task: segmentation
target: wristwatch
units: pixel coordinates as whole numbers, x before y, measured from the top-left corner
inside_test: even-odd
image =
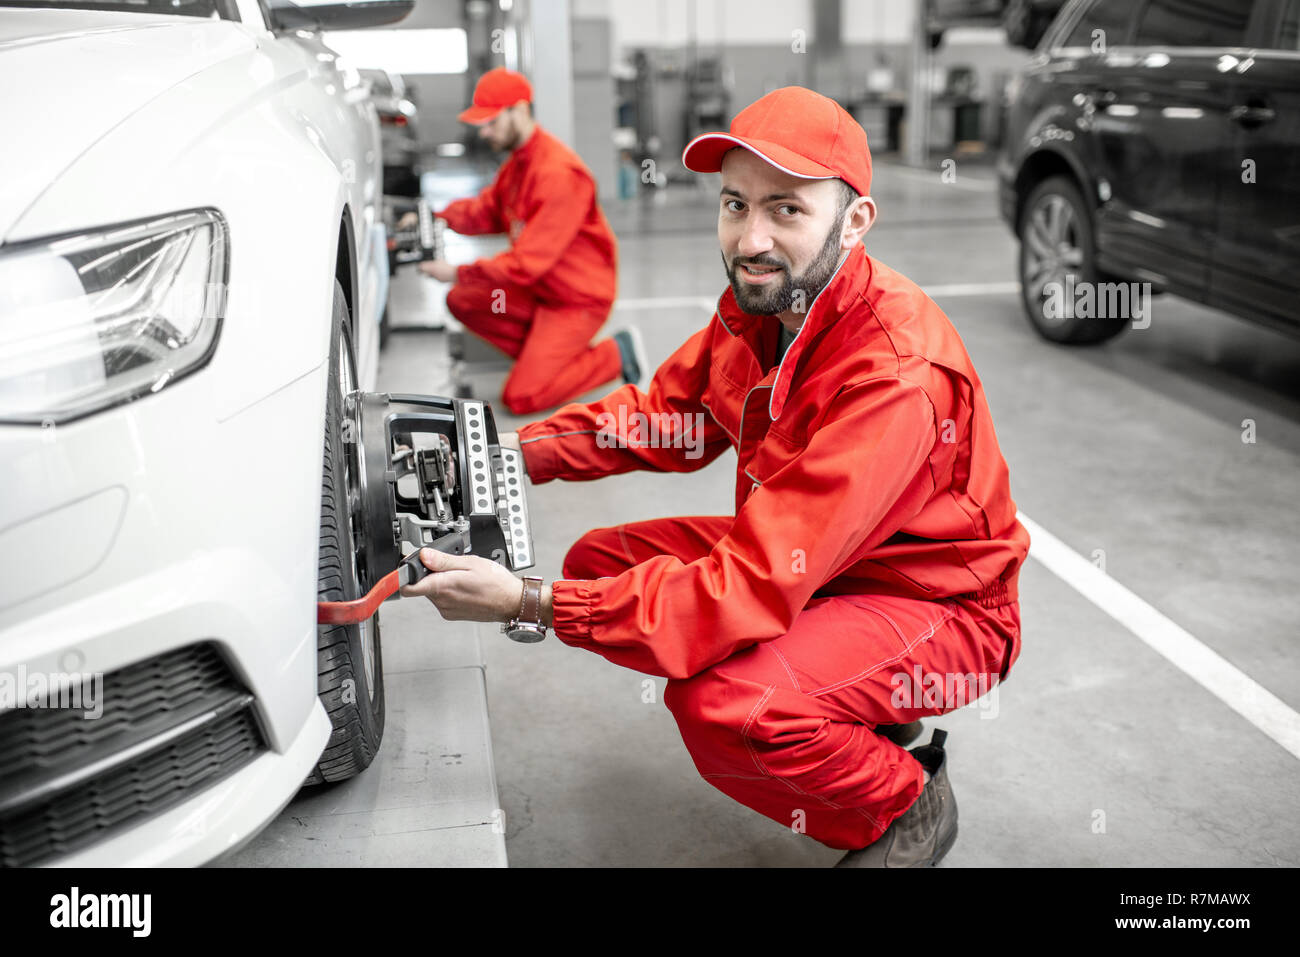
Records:
[[[512,640],[529,643],[541,641],[545,638],[547,629],[541,620],[543,578],[537,577],[524,577],[520,612],[517,618],[512,619],[502,626],[502,631]]]

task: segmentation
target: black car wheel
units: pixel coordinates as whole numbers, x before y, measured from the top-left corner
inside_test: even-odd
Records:
[[[1042,336],[1057,343],[1096,343],[1112,337],[1124,329],[1129,317],[1104,314],[1105,297],[1098,294],[1099,273],[1097,269],[1091,212],[1074,182],[1058,175],[1036,185],[1024,202],[1019,225],[1020,246],[1019,265],[1022,304],[1031,323]]]
[[[358,543],[365,541],[358,524],[361,514],[360,473],[348,442],[355,439],[355,425],[345,421],[345,397],[356,388],[356,367],[349,313],[342,286],[334,283],[333,322],[327,390],[318,566],[318,601],[346,601],[362,596],[373,584]],[[379,749],[385,722],[385,702],[378,614],[359,625],[318,625],[318,693],[333,724],[331,736],[307,784],[344,780],[367,768]]]

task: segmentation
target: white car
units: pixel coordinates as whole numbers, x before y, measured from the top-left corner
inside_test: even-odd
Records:
[[[304,782],[344,779],[370,764],[383,730],[383,685],[377,625],[317,628],[315,601],[355,597],[369,576],[353,556],[355,479],[343,451],[342,395],[373,384],[387,280],[378,123],[364,83],[321,42],[319,30],[393,23],[411,10],[411,0],[314,6],[278,0],[151,0],[51,3],[0,1],[0,443],[0,866],[201,864],[246,841],[278,813]]]

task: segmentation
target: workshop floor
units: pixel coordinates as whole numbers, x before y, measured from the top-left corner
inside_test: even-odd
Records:
[[[961,836],[944,865],[1206,866],[1300,864],[1300,829],[1293,796],[1300,791],[1300,599],[1293,579],[1300,562],[1300,343],[1179,300],[1155,298],[1153,325],[1092,349],[1055,347],[1037,338],[1021,315],[1014,284],[1015,241],[996,215],[991,171],[960,169],[957,183],[942,184],[939,175],[878,162],[874,182],[880,219],[867,238],[867,251],[929,289],[960,331],[984,383],[1018,506],[1034,525],[1035,547],[1021,577],[1024,653],[996,699],[926,723],[948,729],[950,775],[961,812]],[[510,866],[627,865],[825,866],[840,855],[731,801],[700,779],[661,700],[664,684],[554,641],[517,646],[488,627],[447,626],[428,605],[402,602],[385,606],[383,623],[390,701],[386,762],[373,782],[347,791],[348,829],[322,828],[310,844],[284,836],[316,825],[289,818],[304,799],[325,815],[333,798],[302,797],[244,853],[246,863],[501,863],[489,842],[474,857],[460,850],[467,834],[503,832]],[[638,325],[655,366],[706,320],[724,282],[714,231],[716,184],[670,186],[652,200],[605,204],[620,241],[620,298],[608,325]],[[582,485],[554,483],[531,488],[530,504],[540,575],[556,578],[566,547],[588,528],[656,516],[729,512],[733,462],[726,456],[701,472],[683,476],[633,473]],[[444,332],[398,331],[380,363],[380,390],[445,393],[449,384]],[[479,729],[472,679],[485,675],[491,756],[464,808],[446,779],[468,772],[440,742],[440,720]],[[393,281],[394,321],[418,323],[439,312],[437,284],[408,271]],[[412,842],[374,795],[414,787],[404,806],[426,806],[426,824]],[[497,406],[501,428],[522,424]],[[500,374],[481,393],[496,400]]]

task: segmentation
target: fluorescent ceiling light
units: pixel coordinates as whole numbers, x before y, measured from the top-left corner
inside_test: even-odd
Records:
[[[458,28],[430,28],[422,29],[333,31],[324,33],[324,42],[357,68],[379,68],[391,73],[408,75],[431,74],[464,74],[468,67],[467,39],[465,30]]]

